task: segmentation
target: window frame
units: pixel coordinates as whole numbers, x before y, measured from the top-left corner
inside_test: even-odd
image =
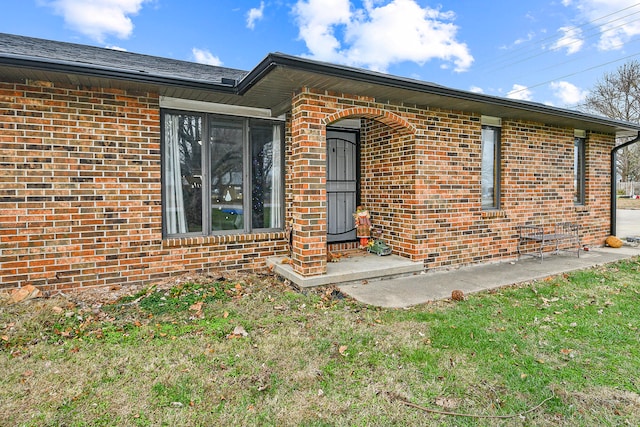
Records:
[[[162,233],[164,238],[176,238],[244,234],[281,231],[284,229],[285,199],[285,132],[283,120],[275,118],[239,116],[212,112],[186,110],[170,108],[160,108],[161,138],[160,148],[161,156]],[[201,154],[202,184],[202,230],[197,232],[175,233],[168,233],[167,208],[167,180],[172,178],[167,175],[167,161],[165,127],[166,116],[170,114],[200,116],[202,121],[201,138],[203,142]],[[243,224],[242,228],[233,230],[214,230],[212,226],[212,187],[211,183],[212,151],[210,140],[210,124],[216,120],[238,121],[242,128],[242,190]],[[280,205],[278,214],[281,219],[280,227],[275,228],[271,227],[253,228],[252,209],[253,179],[252,170],[252,143],[250,133],[252,121],[280,126],[279,166],[280,164],[279,179]]]
[[[482,209],[486,211],[497,210],[501,209],[501,125],[483,123],[481,126],[481,165],[480,169],[481,175],[481,196],[480,201]],[[484,188],[482,182],[482,178],[484,158],[484,129],[490,129],[494,131],[494,139],[493,144],[494,148],[493,153],[493,204],[490,206],[485,205],[483,196]],[[500,123],[499,118],[497,123]]]
[[[574,205],[579,206],[584,206],[586,202],[586,190],[585,192],[586,184],[586,135],[580,134],[576,131],[574,138],[574,154],[573,177],[574,181],[573,196]]]

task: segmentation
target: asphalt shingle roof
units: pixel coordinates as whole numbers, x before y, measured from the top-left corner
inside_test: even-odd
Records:
[[[246,75],[246,71],[223,67],[202,64],[111,49],[50,40],[0,33],[0,56],[13,56],[19,58],[39,59],[45,61],[81,65],[88,67],[112,69],[132,73],[144,73],[150,75],[168,77],[208,83],[220,84],[223,79],[239,80]]]
[[[640,130],[640,125],[526,101],[520,101],[444,87],[436,84],[277,53],[270,54],[251,71],[246,71],[85,45],[0,33],[0,73],[6,65],[7,75],[14,78],[47,78],[47,73],[62,73],[72,84],[111,84],[115,82],[145,85],[153,85],[160,95],[175,98],[267,109],[275,115],[283,114],[290,107],[292,93],[304,86],[340,93],[353,93],[391,102],[465,111],[517,120],[527,120],[564,127],[636,136]]]

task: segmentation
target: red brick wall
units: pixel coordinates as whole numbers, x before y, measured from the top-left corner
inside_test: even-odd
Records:
[[[326,268],[325,128],[343,117],[362,117],[361,148],[362,201],[371,211],[373,221],[395,252],[432,268],[516,257],[516,225],[530,221],[548,224],[562,220],[577,220],[582,224],[585,244],[600,244],[609,232],[609,154],[614,142],[613,135],[587,134],[586,206],[573,205],[573,130],[502,119],[502,202],[500,211],[482,211],[480,204],[480,165],[481,131],[480,116],[471,113],[380,103],[371,98],[302,89],[294,98],[286,132],[286,188],[287,220],[294,224],[293,260],[296,271],[306,275],[321,274]],[[34,82],[0,84],[0,288],[12,288],[29,283],[51,289],[148,282],[181,273],[262,268],[266,257],[286,252],[285,232],[162,240],[159,106],[157,94],[110,89],[81,88]]]
[[[416,234],[416,208],[419,203],[416,185],[417,176],[416,171],[417,165],[416,146],[412,141],[410,136],[399,135],[388,126],[372,119],[363,120],[361,147],[361,203],[370,210],[374,228],[380,230],[381,238],[391,246],[394,253],[410,258],[419,257],[418,250],[419,238]]]
[[[14,288],[28,283],[48,289],[140,283],[186,272],[213,272],[219,270],[254,269],[262,267],[266,256],[285,252],[284,233],[161,240],[160,123],[157,94],[129,92],[121,90],[68,87],[46,82],[27,83],[0,83],[0,288]]]
[[[415,146],[406,144],[380,123],[368,122],[362,132],[363,203],[369,205],[374,219],[382,228],[384,237],[397,253],[416,260],[424,260],[427,268],[467,264],[515,256],[517,224],[534,223],[551,227],[555,222],[576,221],[581,224],[583,244],[601,245],[608,232],[609,220],[609,154],[613,146],[613,135],[589,134],[587,139],[586,172],[586,201],[584,206],[575,206],[573,200],[573,171],[574,129],[563,129],[531,123],[503,120],[502,133],[501,205],[498,211],[483,211],[481,204],[480,164],[481,150],[481,126],[479,117],[460,113],[432,111],[419,112],[416,116],[418,133]]]
[[[287,152],[290,156],[287,160],[287,187],[292,194],[287,216],[291,221],[293,227],[292,246],[292,265],[295,271],[306,277],[325,273],[327,260],[326,254],[326,129],[320,121],[325,116],[323,101],[318,98],[304,96],[304,90],[302,95],[294,96],[291,117],[291,135]]]
[[[470,264],[484,261],[515,258],[518,225],[531,222],[548,226],[560,221],[579,221],[583,228],[582,235],[585,244],[601,244],[608,232],[609,210],[609,154],[614,142],[613,135],[589,134],[587,141],[586,206],[575,206],[573,202],[573,130],[536,123],[513,121],[503,118],[502,131],[501,208],[495,211],[484,211],[481,206],[481,121],[479,115],[463,112],[376,103],[373,99],[306,89],[297,97],[297,105],[312,106],[314,123],[322,116],[325,126],[342,117],[362,117],[361,142],[361,202],[370,209],[374,225],[381,229],[383,237],[396,253],[415,260],[423,260],[427,268]],[[324,208],[323,200],[314,205],[319,211]],[[319,137],[313,140],[324,149],[323,141]]]
[[[586,244],[590,245],[601,246],[604,239],[610,234],[611,192],[611,168],[610,164],[611,158],[611,151],[614,147],[612,136],[588,132],[586,142],[586,154],[585,158],[586,172],[585,199],[585,207],[576,207],[576,217],[583,227],[583,238]]]

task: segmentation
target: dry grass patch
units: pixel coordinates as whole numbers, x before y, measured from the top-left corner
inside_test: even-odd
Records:
[[[617,198],[619,199],[616,199],[616,207],[619,209],[640,209],[640,199],[621,198]]]

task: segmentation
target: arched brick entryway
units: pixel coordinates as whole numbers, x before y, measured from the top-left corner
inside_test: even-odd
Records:
[[[355,107],[341,110],[325,118],[323,122],[326,126],[343,119],[358,117],[371,119],[383,123],[402,135],[409,135],[417,133],[415,127],[410,123],[395,113],[378,108],[370,107]]]
[[[292,258],[294,270],[305,277],[326,273],[327,240],[326,149],[326,127],[337,121],[348,118],[361,118],[370,119],[372,131],[397,141],[410,139],[416,132],[416,127],[396,113],[377,107],[349,107],[350,99],[307,90],[302,91],[293,99],[291,119],[291,143],[288,169],[290,173],[288,186],[291,203],[290,215],[293,230],[292,245]],[[375,100],[366,100],[374,104]]]

